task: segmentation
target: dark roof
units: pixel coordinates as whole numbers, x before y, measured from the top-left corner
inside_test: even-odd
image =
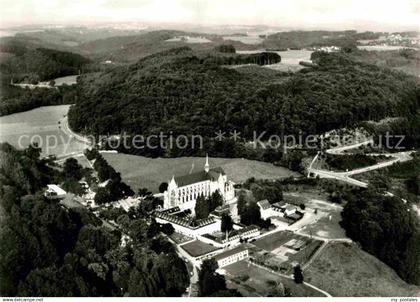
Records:
[[[198,220],[189,219],[185,217],[182,218],[175,215],[169,214],[165,212],[155,212],[155,217],[168,221],[168,222],[177,224],[194,230],[205,226],[211,224],[215,222],[215,219],[212,217],[210,217]]]
[[[190,255],[194,257],[196,257],[204,255],[215,251],[221,249],[219,248],[211,245],[198,240],[193,241],[179,246],[184,250]]]
[[[303,216],[303,214],[299,212],[295,212],[295,213],[288,215],[287,214],[287,218],[294,220],[296,220],[296,221],[302,218]]]
[[[208,173],[203,170],[198,172],[193,173],[181,176],[175,177],[175,181],[179,187],[185,186],[199,182],[205,181],[208,180],[213,180],[211,181],[217,180],[220,174],[225,175],[225,174],[224,170],[220,167],[210,169]]]
[[[239,246],[239,247],[234,248],[230,250],[223,252],[215,256],[214,259],[217,261],[226,258],[230,256],[241,252],[246,250],[248,249],[243,246]]]
[[[180,208],[177,206],[170,208],[162,210],[161,212],[160,210],[160,213],[164,213],[171,214],[178,212],[180,212]]]
[[[283,208],[286,203],[283,201],[279,201],[281,202],[277,202],[271,205],[274,209],[278,209],[283,210],[285,209]]]
[[[269,203],[267,199],[263,199],[265,200],[258,201],[258,205],[264,210],[271,208],[271,204]]]

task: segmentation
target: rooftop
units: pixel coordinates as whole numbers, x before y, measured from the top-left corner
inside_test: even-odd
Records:
[[[194,240],[194,241],[179,246],[183,249],[189,254],[194,257],[205,255],[209,253],[217,250],[221,248],[216,247],[198,240]]]
[[[232,255],[234,255],[243,251],[247,250],[247,248],[242,245],[240,246],[239,246],[230,250],[228,250],[219,254],[214,257],[216,261],[226,258]]]
[[[65,195],[66,193],[66,191],[65,191],[57,185],[53,184],[48,184],[47,187],[48,187],[48,191],[54,192],[58,195]]]
[[[258,201],[257,204],[264,210],[271,208],[271,205],[267,199],[263,199],[265,200]]]
[[[201,171],[185,175],[175,177],[175,181],[179,187],[185,186],[196,183],[208,180],[213,181],[217,180],[220,174],[225,175],[225,174],[224,170],[220,167],[215,167],[217,168],[210,169],[208,173],[203,170],[204,171]]]
[[[204,219],[196,220],[185,217],[182,218],[175,215],[172,215],[165,212],[158,212],[155,214],[157,218],[163,219],[171,223],[177,224],[191,229],[197,229],[213,223],[216,221],[213,217],[209,217]]]

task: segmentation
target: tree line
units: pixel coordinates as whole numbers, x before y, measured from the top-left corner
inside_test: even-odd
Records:
[[[398,72],[388,71],[375,66],[353,61],[344,53],[317,54],[314,58],[315,65],[292,74],[279,73],[271,79],[265,76],[239,72],[208,60],[187,48],[181,48],[159,53],[142,59],[132,65],[116,68],[99,76],[81,76],[78,101],[69,111],[69,123],[73,130],[93,134],[118,134],[125,131],[128,135],[142,134],[146,136],[160,133],[176,135],[203,135],[205,148],[214,154],[245,155],[250,158],[255,152],[260,159],[264,156],[279,160],[282,150],[252,150],[247,143],[261,133],[263,142],[271,135],[285,134],[305,137],[310,134],[319,134],[333,129],[353,126],[365,120],[377,120],[391,116],[411,116],[418,108],[419,91],[416,79]],[[190,156],[201,151],[190,148],[182,149],[145,148],[139,149],[129,146],[119,148],[120,152],[149,156]],[[221,141],[214,141],[214,134],[220,130],[228,134],[235,130],[241,134],[241,140],[234,141],[227,137]]]
[[[172,245],[160,234],[154,223],[149,226],[141,212],[131,212],[119,215],[116,219],[120,228],[112,229],[102,226],[101,220],[83,208],[64,208],[55,201],[46,199],[42,193],[48,183],[57,183],[61,178],[61,171],[49,166],[48,159],[39,159],[39,150],[32,147],[22,150],[18,150],[6,143],[0,145],[1,164],[0,175],[1,182],[0,193],[1,200],[0,209],[1,218],[0,233],[0,295],[5,296],[117,296],[180,296],[189,284],[189,278],[185,264],[176,254]]]
[[[342,220],[340,223],[346,231],[346,235],[360,244],[363,249],[377,257],[396,271],[399,276],[408,283],[416,284],[420,284],[420,228],[417,216],[413,212],[410,205],[406,205],[399,197],[386,196],[380,192],[369,189],[346,196],[347,202],[342,212]]]

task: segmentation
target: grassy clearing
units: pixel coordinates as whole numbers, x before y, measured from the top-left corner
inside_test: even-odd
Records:
[[[12,114],[0,117],[0,142],[7,142],[18,148],[27,147],[31,142],[37,142],[42,149],[42,155],[60,155],[83,151],[86,147],[86,145],[69,136],[61,130],[61,126],[59,122],[67,113],[70,105],[58,105],[56,106],[46,106],[27,111]]]
[[[277,232],[270,235],[264,237],[252,243],[256,246],[267,251],[271,251],[276,249],[285,243],[293,238],[294,238],[294,234],[291,232]]]
[[[292,297],[322,297],[323,295],[319,292],[303,284],[297,284],[292,280],[275,274],[263,269],[247,263],[246,261],[241,261],[225,267],[223,268],[227,273],[226,279],[228,280],[227,284],[229,288],[235,288],[245,296],[262,296],[275,295],[276,291],[272,284],[273,282],[275,284],[280,282],[289,290]]]
[[[150,158],[139,156],[123,154],[116,154],[104,153],[103,156],[114,169],[121,173],[123,181],[130,185],[135,191],[140,187],[145,187],[156,193],[161,182],[168,182],[173,175],[183,175],[204,169],[205,159],[200,157],[161,158]],[[263,178],[278,179],[293,176],[299,176],[299,174],[282,167],[278,167],[268,163],[244,159],[214,158],[209,158],[210,167],[222,167],[230,179],[237,183],[242,182],[251,177],[262,179]]]
[[[373,256],[363,251],[354,244],[338,243],[330,243],[305,271],[304,274],[306,281],[328,292],[334,296],[380,296],[384,297],[397,296],[418,296],[420,293],[420,287],[408,284],[401,280],[395,272],[385,264]]]
[[[311,224],[309,224],[299,231],[309,235],[313,235],[329,239],[346,238],[345,230],[341,227],[339,223],[341,220],[341,209],[338,209],[334,211],[329,211],[323,217]],[[321,211],[318,211],[318,215],[322,215]]]

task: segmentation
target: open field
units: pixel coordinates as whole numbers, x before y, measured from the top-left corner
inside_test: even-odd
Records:
[[[345,230],[338,224],[341,220],[341,211],[335,211],[324,215],[313,224],[309,224],[301,229],[300,232],[309,235],[313,235],[325,238],[330,239],[346,238]],[[317,215],[322,214],[319,210]]]
[[[61,77],[54,79],[55,83],[55,86],[60,86],[65,84],[68,85],[72,85],[77,83],[77,79],[78,75],[73,75],[69,76]]]
[[[211,252],[220,249],[209,244],[202,242],[198,240],[196,240],[183,245],[179,246],[186,251],[189,254],[194,257],[200,256]]]
[[[235,288],[245,296],[263,296],[276,295],[275,286],[271,285],[280,282],[289,290],[292,297],[322,297],[323,295],[317,291],[303,284],[296,284],[293,280],[280,276],[248,263],[244,260],[235,263],[223,268],[226,272],[227,286],[230,288]]]
[[[307,209],[307,214],[310,214],[317,217],[312,222],[307,224],[298,231],[308,235],[313,235],[329,239],[347,238],[345,231],[340,225],[341,217],[342,206],[325,201],[317,199],[313,199],[305,202]],[[317,214],[313,213],[308,213],[310,210],[308,209],[317,209]]]
[[[284,72],[290,71],[295,72],[305,67],[299,65],[299,61],[310,61],[311,55],[313,51],[309,50],[288,50],[286,51],[271,51],[281,55],[281,62],[276,64],[272,64],[264,66],[264,67],[280,71],[286,71]],[[237,51],[237,53],[249,54],[250,53],[260,53],[266,50],[253,50],[251,51]]]
[[[122,179],[134,189],[141,187],[145,187],[153,192],[157,192],[160,183],[169,181],[173,175],[183,175],[202,170],[206,159],[199,157],[161,158],[150,158],[139,156],[123,154],[116,154],[104,153],[103,156],[114,169],[121,173]],[[235,158],[237,159],[221,158],[209,158],[210,168],[219,166],[223,168],[229,179],[237,183],[242,182],[251,177],[260,178],[283,178],[291,176],[298,176],[299,174],[282,167],[278,167],[268,163],[250,160]]]
[[[233,36],[225,36],[224,35],[223,40],[227,41],[231,40],[232,41],[239,41],[245,44],[249,44],[253,45],[261,43],[263,40],[263,39],[256,35],[248,36],[249,35],[243,36],[237,36],[231,35]],[[238,52],[239,54],[239,51]]]
[[[315,191],[311,193],[312,192],[302,192],[296,193],[286,192],[284,195],[284,199],[291,203],[295,200],[299,203],[304,203],[306,208],[305,216],[299,221],[292,225],[292,228],[304,234],[317,236],[328,239],[346,238],[345,231],[340,225],[341,217],[342,205],[333,203],[326,200],[328,196],[324,195],[318,195]],[[315,215],[315,208],[317,212]]]
[[[294,234],[291,232],[283,231],[285,232],[277,232],[270,235],[268,235],[254,242],[253,241],[253,245],[270,252],[280,247],[280,246],[288,241],[293,238]]]
[[[420,294],[420,287],[408,284],[401,280],[395,272],[382,262],[373,256],[359,249],[355,244],[341,243],[329,243],[328,245],[314,261],[309,266],[304,272],[305,281],[310,283],[328,292],[334,296],[412,296]]]
[[[82,143],[69,136],[61,130],[59,122],[67,113],[70,105],[59,105],[57,106],[46,106],[27,111],[0,117],[0,142],[7,142],[18,148],[25,147],[29,145],[31,141],[38,142],[40,147],[42,147],[42,155],[61,155],[81,151],[87,147]]]

